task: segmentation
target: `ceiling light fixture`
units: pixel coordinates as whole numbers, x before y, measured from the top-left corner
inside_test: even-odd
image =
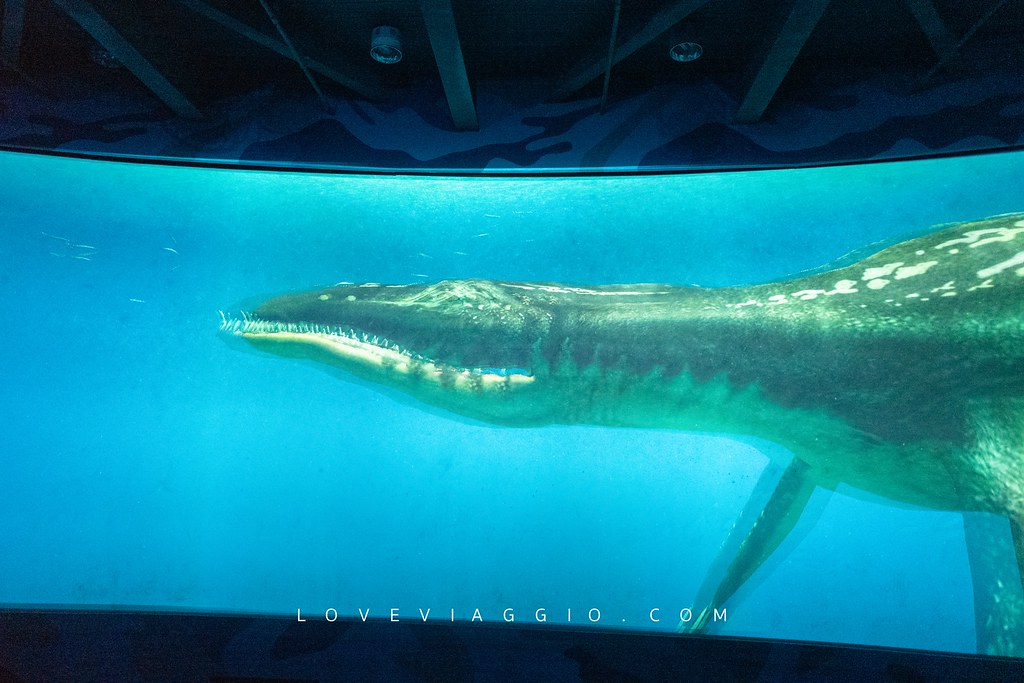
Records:
[[[403,57],[400,33],[397,28],[389,26],[378,26],[371,31],[371,44],[370,53],[372,58],[376,61],[383,64],[393,64],[399,62]]]
[[[691,42],[680,42],[675,44],[670,48],[669,53],[670,57],[675,61],[680,62],[690,62],[696,60],[702,56],[703,52],[703,48],[699,43]]]

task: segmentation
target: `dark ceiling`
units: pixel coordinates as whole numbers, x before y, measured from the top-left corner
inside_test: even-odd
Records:
[[[608,100],[654,85],[711,78],[741,101],[737,119],[758,120],[773,99],[803,88],[806,83],[834,85],[896,68],[918,74],[921,87],[1012,63],[1019,74],[1024,63],[1024,1],[963,2],[948,0],[797,0],[782,3],[741,0],[619,2],[612,0],[187,0],[148,3],[120,0],[5,0],[3,64],[42,88],[61,90],[106,79],[130,88],[144,85],[177,112],[201,116],[214,102],[267,83],[300,90],[314,88],[293,56],[297,55],[316,85],[331,94],[382,102],[401,101],[405,88],[435,86],[444,93],[458,129],[475,129],[474,85],[482,81],[499,82],[506,92],[550,101],[599,96],[608,70]],[[381,24],[396,26],[402,33],[404,58],[395,65],[378,65],[369,55],[371,29]],[[669,59],[669,46],[686,39],[703,45],[704,57],[689,64]],[[105,68],[95,62],[99,48],[119,56],[120,69]],[[614,26],[615,57],[608,60]]]

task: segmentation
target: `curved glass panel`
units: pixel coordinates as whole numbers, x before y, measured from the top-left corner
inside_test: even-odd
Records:
[[[137,164],[2,153],[0,300],[7,319],[0,466],[0,604],[18,606],[104,607],[277,614],[320,623],[326,619],[483,622],[656,633],[690,632],[1021,656],[1020,534],[1024,218],[1019,186],[1024,157],[1014,153],[817,169],[646,176],[495,178],[330,175]]]

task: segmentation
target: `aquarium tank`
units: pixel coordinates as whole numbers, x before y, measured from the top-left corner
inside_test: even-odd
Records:
[[[0,31],[0,301],[5,316],[0,431],[0,678],[18,680],[488,679],[929,680],[943,677],[1010,680],[1024,663],[1024,55],[1021,3],[669,1],[641,3],[399,1],[391,3],[187,0],[144,9],[120,0],[3,1]]]

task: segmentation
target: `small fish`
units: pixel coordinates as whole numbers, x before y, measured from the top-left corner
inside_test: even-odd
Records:
[[[431,276],[423,274],[412,273],[411,275],[414,277],[421,278],[428,278]]]
[[[73,248],[92,250],[96,250],[96,247],[90,245],[84,244],[73,244],[69,245]]]
[[[41,234],[47,237],[65,242],[66,243],[70,243],[70,240],[67,238],[55,235],[45,232],[41,232]]]
[[[71,255],[70,258],[87,261],[91,261],[91,258],[87,256],[79,255]]]
[[[430,259],[434,258],[428,254],[421,252],[416,254],[418,255],[417,256]]]
[[[50,251],[49,254],[55,257],[59,257],[61,258],[65,257],[65,254],[62,254]]]
[[[501,216],[500,215],[492,214],[484,214],[485,217],[492,218],[501,218]]]
[[[484,232],[474,235],[475,239],[476,238],[482,237],[489,236],[489,234],[488,232]]]
[[[129,298],[130,303],[131,302],[138,303],[145,303],[145,300],[140,299],[136,298]]]
[[[456,251],[452,253],[456,254],[455,255],[465,256],[469,255],[467,253],[460,251]]]
[[[171,253],[178,255],[179,253],[177,250],[171,247],[163,247],[162,249]]]

